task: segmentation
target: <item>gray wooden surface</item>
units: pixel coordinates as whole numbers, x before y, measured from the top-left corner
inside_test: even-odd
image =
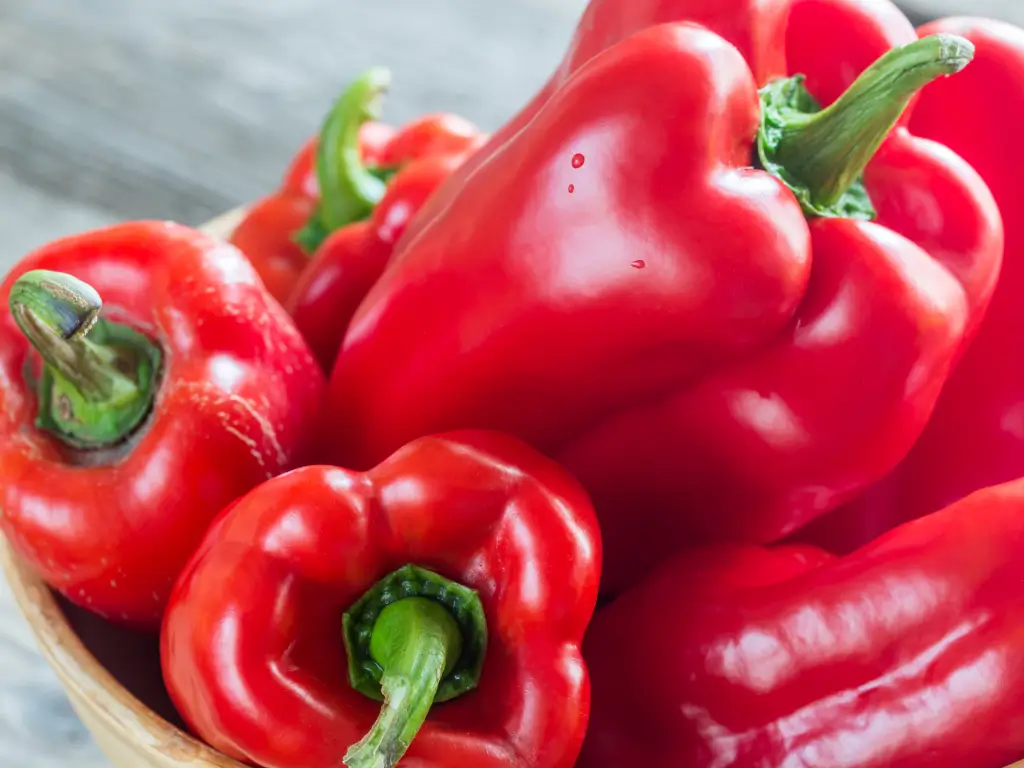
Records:
[[[370,65],[387,64],[395,71],[395,84],[386,116],[397,122],[428,110],[454,110],[492,129],[530,95],[556,63],[585,0],[78,0],[0,0],[0,272],[29,249],[56,237],[128,218],[159,217],[195,224],[272,188],[298,143],[313,132],[333,97],[355,73]],[[106,765],[78,723],[0,583],[0,768],[97,768]],[[905,0],[914,11],[989,13],[1024,23],[1024,0]]]
[[[512,3],[449,0],[88,0],[0,0],[0,196],[5,237],[0,249],[0,263],[8,262],[26,249],[62,233],[121,218],[164,217],[195,223],[272,188],[296,146],[315,129],[333,98],[354,74],[371,65],[386,64],[394,69],[394,87],[386,115],[396,122],[428,110],[455,110],[485,126],[495,126],[533,92],[558,59],[584,0],[518,0]]]

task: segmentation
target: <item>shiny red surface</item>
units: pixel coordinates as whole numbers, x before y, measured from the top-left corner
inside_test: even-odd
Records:
[[[314,164],[318,139],[314,137],[301,148],[285,175],[280,189],[252,205],[232,235],[231,242],[244,252],[252,263],[272,296],[282,303],[287,301],[299,277],[309,264],[310,258],[293,240],[295,233],[303,227],[315,212],[319,191]],[[363,126],[360,136],[364,160],[369,163],[378,162],[380,150],[392,136],[394,129],[387,125],[371,122]]]
[[[727,766],[814,766],[818,768],[1001,768],[1024,755],[1024,669],[1019,650],[1024,621],[1021,585],[1024,580],[1024,482],[980,492],[945,510],[899,528],[866,548],[839,560],[792,550],[773,552],[752,548],[679,554],[653,577],[596,615],[583,648],[592,676],[592,719],[578,768],[634,765],[655,768]]]
[[[382,146],[378,156],[380,166],[401,168],[388,185],[387,191],[368,221],[355,223],[334,232],[323,243],[292,289],[286,306],[325,371],[331,371],[350,321],[367,293],[385,270],[395,245],[418,210],[444,180],[464,162],[469,153],[487,139],[474,126],[453,115],[432,115],[407,124]]]
[[[965,36],[977,46],[975,61],[958,76],[926,87],[910,121],[911,131],[952,148],[976,168],[991,189],[1002,212],[1007,234],[1002,273],[988,315],[945,389],[928,426],[917,445],[897,470],[867,493],[802,534],[841,551],[849,551],[895,525],[943,507],[976,490],[1024,476],[1024,359],[1015,353],[1024,325],[1024,302],[1020,299],[1024,280],[1024,203],[1019,184],[1024,175],[1024,157],[1016,150],[1019,125],[1024,124],[1024,31],[1006,24],[978,19],[948,19],[925,26],[920,33],[947,32]]]
[[[262,281],[272,296],[280,302],[286,301],[298,278],[309,263],[309,257],[293,239],[292,235],[303,227],[316,210],[316,200],[307,196],[277,193],[258,201],[246,211],[246,215],[231,236],[231,243],[244,252],[258,272]]]
[[[176,588],[163,629],[163,665],[171,696],[193,729],[219,750],[270,768],[340,768],[345,751],[373,724],[381,704],[351,689],[342,639],[342,614],[383,576],[410,562],[478,590],[488,622],[488,651],[478,689],[434,707],[401,764],[442,768],[571,768],[577,756],[589,715],[589,680],[579,647],[595,604],[600,566],[600,540],[596,520],[585,494],[564,470],[511,438],[496,434],[464,433],[419,440],[365,475],[328,467],[308,467],[269,482],[240,501],[212,529]]]
[[[399,167],[416,160],[434,156],[461,155],[478,147],[488,139],[477,127],[459,116],[443,113],[425,115],[407,123],[395,132],[379,149],[376,164],[385,168]]]
[[[0,526],[13,547],[40,575],[73,602],[120,623],[157,627],[174,581],[213,518],[229,502],[274,475],[315,457],[315,428],[321,412],[324,383],[312,355],[285,313],[264,290],[250,265],[237,250],[187,228],[159,221],[116,226],[56,242],[26,257],[0,286],[0,495]],[[23,377],[23,366],[36,356],[6,310],[9,288],[20,274],[33,269],[63,270],[93,285],[105,299],[105,316],[150,336],[162,349],[165,362],[153,413],[133,442],[106,455],[73,452],[33,426],[38,401]]]
[[[556,72],[530,102],[497,131],[486,145],[464,164],[427,204],[412,223],[398,249],[402,250],[416,238],[425,227],[457,197],[466,179],[534,119],[544,106],[569,78],[598,54],[647,27],[666,22],[688,21],[701,24],[737,47],[751,65],[759,84],[765,84],[771,77],[785,74],[784,50],[777,43],[785,34],[790,0],[591,0],[583,14],[567,52]]]
[[[618,592],[678,547],[703,539],[775,540],[843,502],[896,466],[921,432],[952,365],[989,302],[1003,249],[999,211],[979,176],[954,153],[896,130],[868,169],[867,182],[881,213],[874,224],[829,218],[808,223],[791,193],[771,176],[749,168],[759,114],[755,77],[735,48],[699,26],[665,25],[647,30],[597,56],[556,94],[530,125],[468,179],[461,193],[409,248],[398,253],[354,318],[331,383],[334,455],[351,466],[369,466],[411,438],[453,428],[482,427],[509,431],[565,463],[592,495],[606,535],[605,591]],[[802,0],[794,5],[785,47],[794,72],[807,73],[809,89],[827,103],[885,51],[915,37],[909,22],[885,2]],[[823,30],[851,29],[823,45]]]

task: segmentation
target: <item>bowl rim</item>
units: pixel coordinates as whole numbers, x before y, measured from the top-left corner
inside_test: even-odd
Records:
[[[0,536],[0,563],[20,612],[27,622],[43,655],[58,676],[66,692],[91,705],[90,713],[100,719],[105,728],[116,734],[123,742],[172,757],[174,752],[186,755],[191,762],[213,768],[242,768],[242,764],[226,756],[164,719],[126,689],[92,654],[72,628],[50,588],[21,561],[4,539]],[[140,730],[147,738],[146,743],[139,744]]]
[[[19,610],[26,621],[43,655],[71,697],[90,704],[90,713],[102,721],[102,725],[126,744],[162,754],[168,765],[185,764],[215,768],[244,768],[243,764],[232,759],[164,719],[125,688],[95,657],[72,628],[52,591],[17,555],[4,537],[0,534],[0,564]],[[224,239],[229,238],[244,214],[244,208],[236,208],[199,227],[205,233]],[[175,753],[185,756],[188,762],[174,763]],[[140,736],[145,736],[145,743],[140,743]]]

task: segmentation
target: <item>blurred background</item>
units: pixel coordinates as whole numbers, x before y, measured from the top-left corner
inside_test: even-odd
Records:
[[[194,225],[273,190],[296,148],[315,131],[331,102],[356,73],[379,63],[392,68],[395,80],[384,117],[395,124],[429,111],[453,111],[492,130],[528,99],[556,66],[586,0],[90,0],[0,0],[0,272],[29,250],[59,236],[130,218],[167,218]],[[15,768],[99,768],[106,765],[73,715],[0,582],[0,766]],[[902,5],[915,22],[950,14],[988,15],[1024,24],[1024,0],[903,0]]]
[[[300,143],[315,132],[334,99],[356,74],[379,63],[393,68],[394,82],[384,118],[395,124],[428,111],[453,111],[492,129],[529,98],[558,62],[586,0],[330,0],[0,0],[0,208],[5,226],[0,265],[58,235],[125,218],[160,217],[195,224],[273,189]]]

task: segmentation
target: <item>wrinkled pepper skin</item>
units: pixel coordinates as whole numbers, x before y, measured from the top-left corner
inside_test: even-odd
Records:
[[[1024,668],[1019,651],[1024,615],[1020,585],[1024,578],[1024,481],[973,494],[949,508],[896,529],[862,550],[838,559],[797,549],[772,552],[751,547],[679,555],[645,582],[596,614],[583,649],[592,677],[592,717],[579,768],[632,765],[660,768],[727,766],[814,766],[818,768],[1003,768],[1024,754]]]
[[[960,18],[937,21],[922,28],[919,33],[948,32],[964,36],[977,46],[975,62],[957,77],[925,87],[909,124],[913,133],[945,144],[970,162],[988,183],[1002,212],[1006,230],[1006,244],[1001,276],[988,315],[949,382],[921,439],[897,470],[860,497],[799,534],[841,552],[850,551],[896,525],[942,508],[976,490],[1024,476],[1024,362],[1012,352],[1024,328],[1024,306],[1019,298],[1024,287],[1024,202],[1019,183],[1024,173],[1024,158],[1016,150],[1017,138],[1015,126],[1024,121],[1024,30],[992,20]]]
[[[368,219],[350,224],[335,231],[320,246],[292,290],[286,306],[325,371],[329,373],[332,369],[347,328],[360,303],[384,271],[395,246],[413,217],[439,186],[487,138],[472,125],[452,115],[431,115],[404,126],[382,149],[378,162],[381,167],[400,169],[388,183],[383,198],[374,207]]]
[[[247,256],[272,296],[281,303],[286,302],[294,289],[296,281],[309,264],[309,257],[295,241],[294,236],[314,214],[319,193],[315,168],[317,139],[313,138],[304,145],[293,160],[278,191],[258,201],[249,208],[231,236],[231,242]],[[376,163],[380,152],[395,131],[389,126],[375,122],[366,124],[360,136],[364,159],[368,163]]]
[[[578,70],[603,51],[646,28],[669,22],[693,22],[706,27],[737,47],[750,64],[759,85],[785,73],[785,51],[777,42],[784,39],[791,0],[591,0],[578,25],[566,55],[555,73],[529,103],[495,133],[483,148],[477,152],[444,184],[413,221],[396,250],[402,250],[416,238],[425,226],[444,210],[459,193],[467,178],[533,120],[545,105]]]
[[[477,590],[489,625],[488,649],[477,690],[434,707],[401,764],[438,768],[571,768],[578,755],[589,713],[589,681],[579,648],[596,601],[600,564],[600,535],[590,502],[575,481],[561,468],[509,436],[476,432],[419,439],[365,475],[331,467],[307,467],[273,480],[241,500],[214,525],[175,590],[162,633],[163,667],[172,697],[189,724],[212,745],[234,757],[271,768],[340,768],[347,749],[368,730],[381,705],[351,688],[342,640],[342,614],[376,581],[395,568],[414,562]]]
[[[749,167],[761,116],[754,75],[735,48],[700,26],[666,25],[646,30],[592,59],[551,99],[533,122],[467,181],[462,193],[388,268],[354,318],[331,382],[329,399],[336,461],[367,467],[410,439],[452,428],[479,427],[510,431],[568,466],[593,497],[607,542],[603,589],[611,594],[627,586],[674,549],[694,541],[727,538],[772,542],[843,502],[896,466],[921,432],[955,357],[983,314],[997,277],[1003,245],[999,211],[979,176],[951,151],[896,129],[867,168],[866,182],[880,215],[875,222],[830,217],[808,221],[793,194],[777,177]],[[793,71],[806,73],[809,91],[827,104],[883,52],[915,33],[889,5],[809,1],[794,5],[786,48]],[[821,46],[821,21],[858,32]]]
[[[55,242],[24,258],[0,287],[0,477],[0,528],[12,546],[41,576],[73,602],[119,623],[156,629],[175,579],[216,514],[229,502],[274,475],[316,458],[316,430],[322,411],[325,382],[309,350],[288,317],[264,289],[251,266],[237,249],[187,228],[161,221],[120,225]],[[35,373],[38,358],[5,307],[17,277],[41,269],[70,273],[99,289],[105,301],[104,318],[123,323],[153,340],[163,351],[163,364],[151,413],[125,443],[101,450],[76,450],[34,426],[39,402],[26,379]]]

